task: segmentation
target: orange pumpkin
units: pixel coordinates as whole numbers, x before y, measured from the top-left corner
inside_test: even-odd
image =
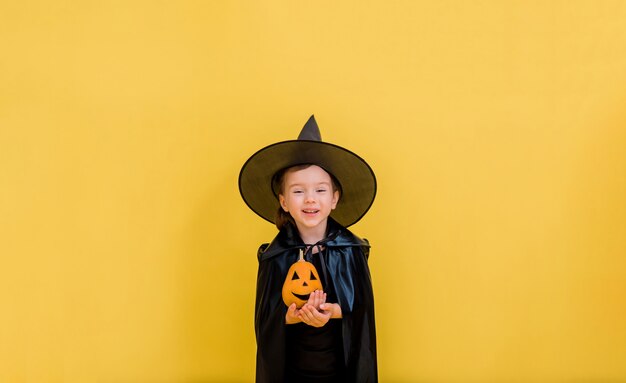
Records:
[[[316,290],[322,290],[322,284],[316,269],[313,264],[304,260],[302,248],[299,255],[299,260],[294,263],[289,269],[282,290],[282,295],[284,303],[289,307],[292,303],[296,303],[297,308],[300,308],[308,301],[310,294]]]

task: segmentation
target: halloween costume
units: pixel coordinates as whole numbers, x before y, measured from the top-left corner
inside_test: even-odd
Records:
[[[266,146],[250,157],[242,167],[239,177],[239,190],[246,204],[256,213],[267,221],[274,223],[274,215],[279,207],[278,192],[280,188],[276,174],[295,165],[315,164],[334,177],[339,184],[340,201],[327,219],[326,237],[315,244],[304,244],[294,224],[287,223],[270,244],[261,245],[258,252],[259,267],[258,271],[255,310],[255,329],[257,344],[256,382],[377,382],[376,344],[373,295],[368,262],[370,246],[368,242],[355,236],[346,228],[361,219],[371,206],[376,194],[376,179],[370,166],[361,158],[352,152],[339,146],[323,142],[315,119],[312,115],[302,130],[297,140],[285,141]],[[330,319],[323,327],[313,327],[303,323],[285,324],[287,308],[282,298],[283,283],[291,266],[296,262],[302,249],[306,252],[306,261],[314,263],[315,275],[321,278],[327,303],[338,303],[341,308],[341,319]]]
[[[329,319],[341,322],[342,343],[346,377],[344,382],[377,382],[375,324],[373,294],[367,259],[369,255],[369,243],[359,238],[330,218],[328,222],[328,236],[319,244],[328,248],[324,258],[328,279],[325,285],[332,284],[337,300],[342,309],[342,319]],[[285,319],[287,308],[281,298],[282,284],[288,269],[297,260],[299,250],[305,247],[294,227],[288,226],[278,234],[272,242],[261,246],[258,253],[259,264],[255,313],[255,329],[257,341],[257,382],[284,382],[286,365],[286,328]]]

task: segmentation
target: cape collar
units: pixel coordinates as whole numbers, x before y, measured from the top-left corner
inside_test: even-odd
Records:
[[[296,229],[293,225],[289,224],[284,227],[269,245],[263,251],[259,253],[259,260],[264,260],[270,258],[283,252],[295,249],[304,249],[306,246],[300,237]],[[358,246],[369,247],[369,242],[358,237],[335,221],[330,216],[328,219],[327,237],[317,244],[330,248],[337,247],[347,247]]]

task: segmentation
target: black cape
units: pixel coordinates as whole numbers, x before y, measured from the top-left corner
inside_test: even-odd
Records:
[[[319,243],[329,249],[325,267],[328,275],[334,286],[338,302],[342,310],[342,336],[343,352],[348,382],[377,382],[376,341],[373,294],[370,274],[367,262],[370,248],[368,241],[359,238],[330,218],[328,218],[328,237]],[[256,381],[260,383],[285,381],[286,340],[285,319],[287,308],[282,299],[282,286],[290,266],[297,261],[299,253],[305,246],[293,225],[286,225],[270,244],[261,245],[258,254],[259,265],[257,283],[255,313],[255,328],[257,348]]]

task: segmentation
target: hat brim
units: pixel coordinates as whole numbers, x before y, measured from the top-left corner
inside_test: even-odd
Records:
[[[336,145],[320,141],[298,140],[291,140],[273,144],[261,149],[251,156],[242,167],[239,176],[239,190],[246,204],[258,215],[271,223],[275,223],[275,216],[279,206],[279,202],[272,188],[272,180],[277,171],[290,167],[303,164],[314,164],[320,166],[335,177],[340,182],[342,194],[336,208],[331,212],[331,217],[345,227],[351,226],[362,218],[371,206],[375,198],[377,186],[374,173],[370,166],[360,157],[351,151]]]

